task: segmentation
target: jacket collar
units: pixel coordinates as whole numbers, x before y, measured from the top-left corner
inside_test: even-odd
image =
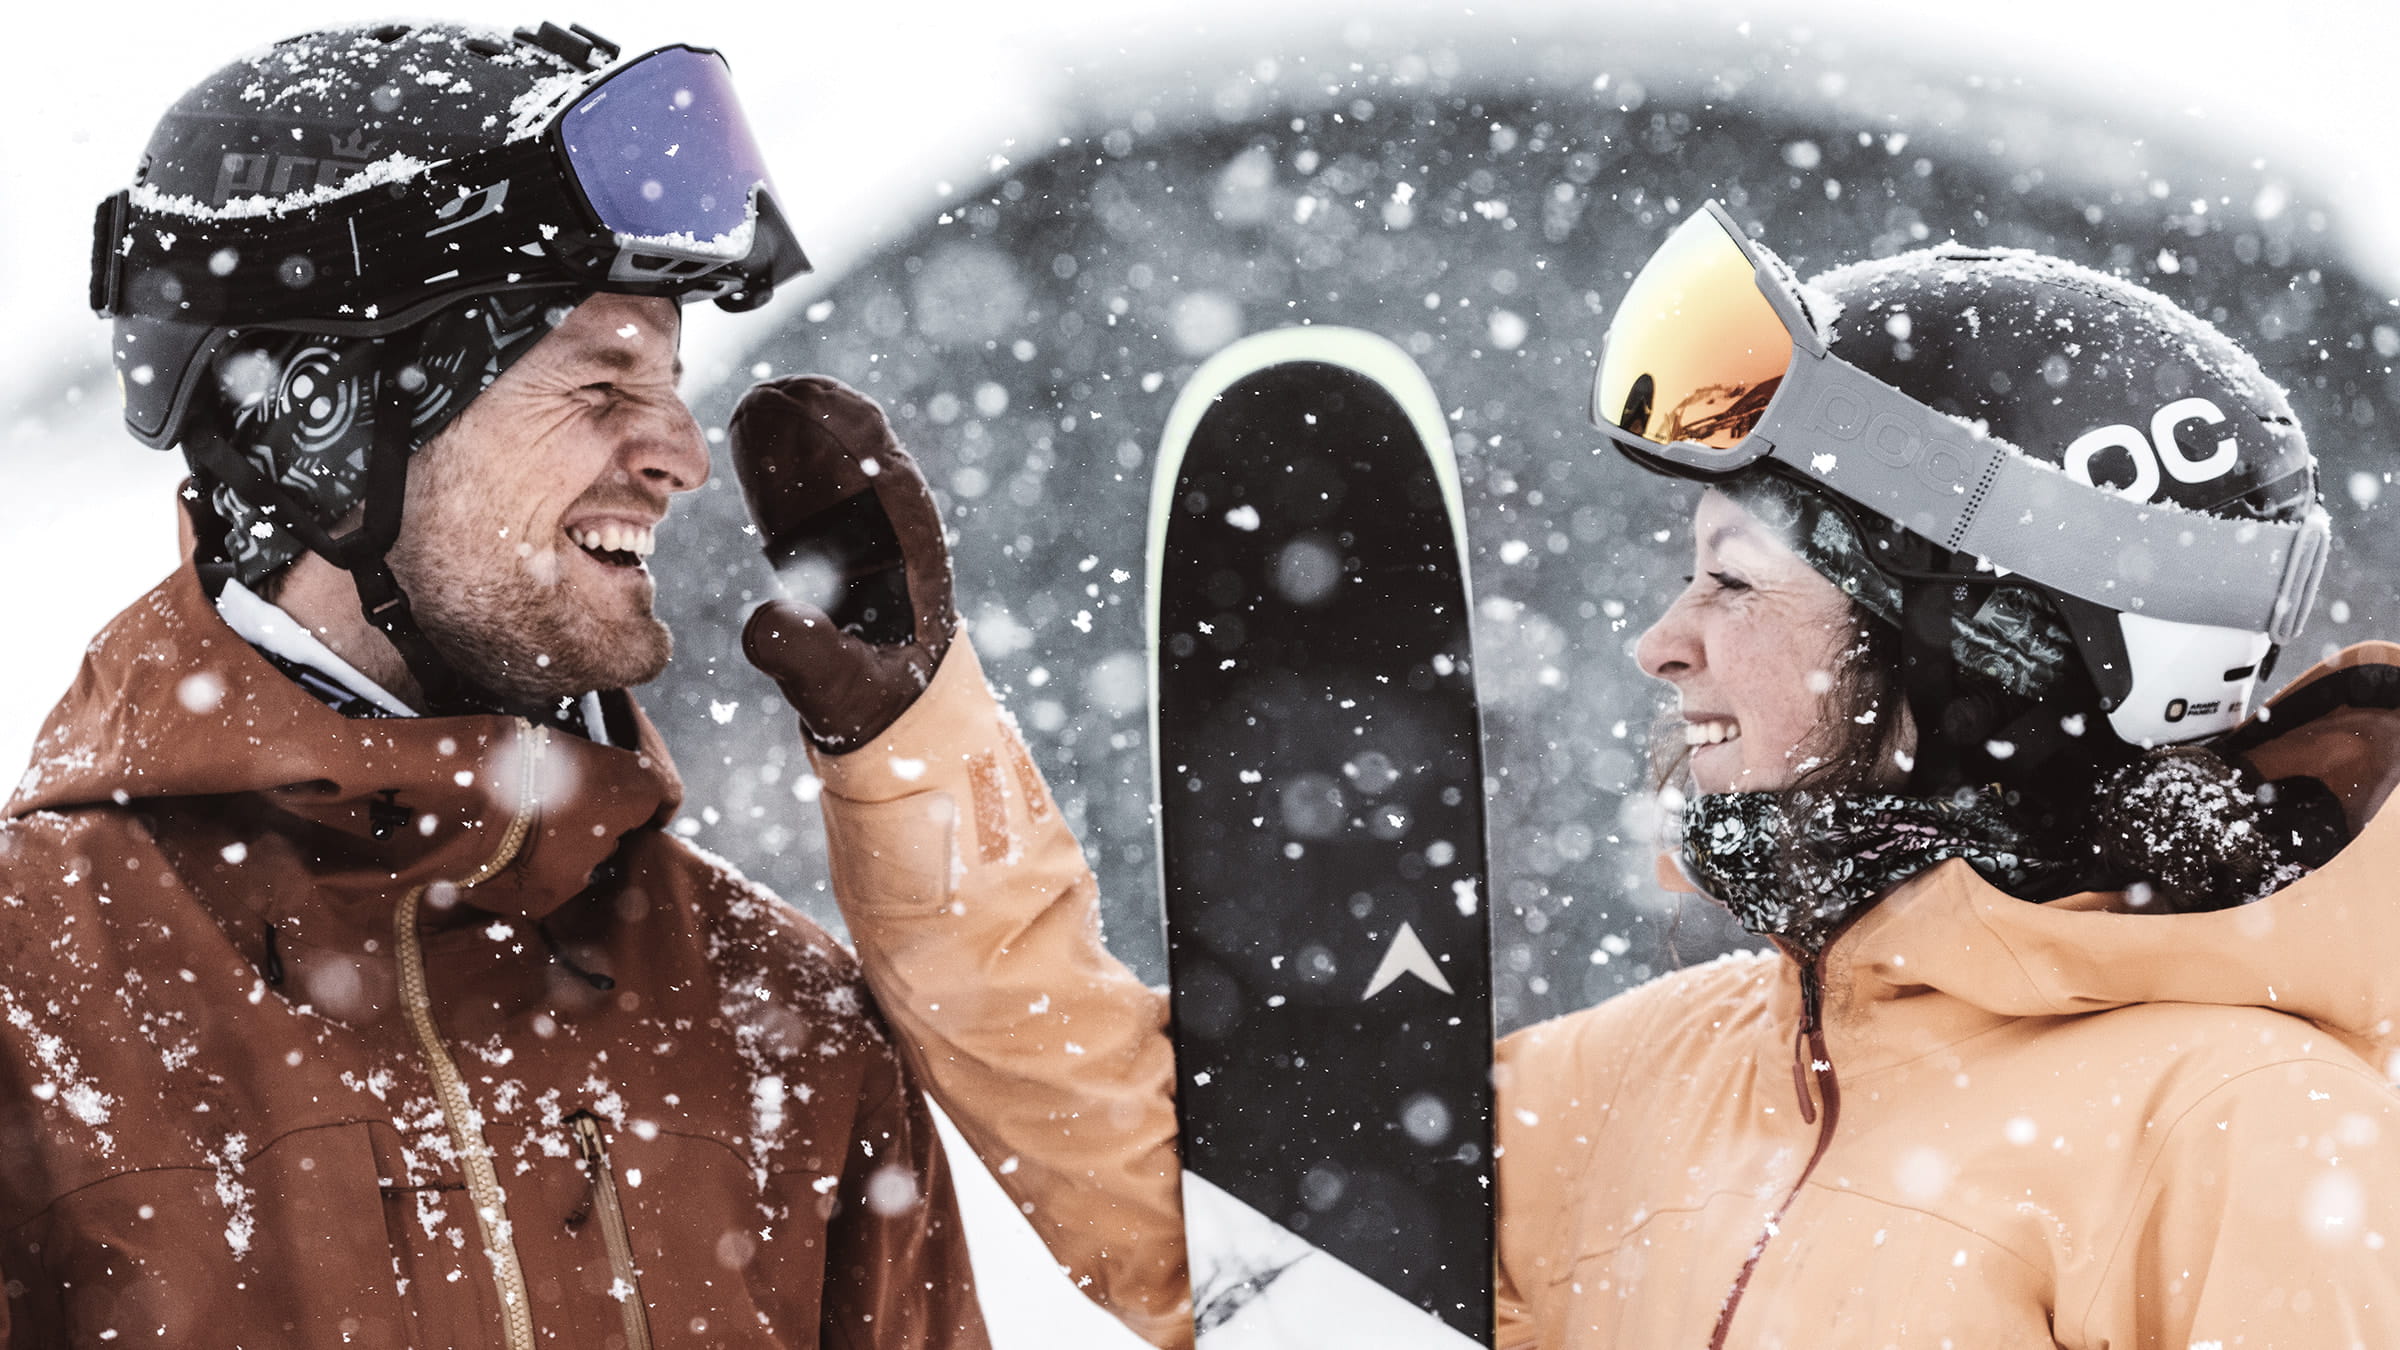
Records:
[[[1991,886],[1963,861],[1948,861],[1900,886],[1831,945],[1825,957],[1828,1024],[1850,1042],[1849,1061],[1869,1067],[1937,1049],[2011,1018],[2079,1014],[2144,1003],[2173,1002],[2272,1009],[2313,1021],[2379,1067],[2400,1053],[2400,968],[2387,958],[2400,947],[2400,908],[2389,897],[2390,878],[2400,874],[2400,810],[2378,810],[2329,864],[2250,905],[2196,915],[2130,911],[2119,892],[2087,892],[2045,904],[2028,903]],[[2318,728],[2339,743],[2311,749],[2300,762],[2315,767],[2343,764],[2336,792],[2379,781],[2400,768],[2400,712],[2358,710],[2355,728]],[[2293,684],[2298,689],[2341,665],[2400,664],[2400,646],[2379,643],[2353,648]],[[2312,735],[2313,723],[2286,736]]]
[[[384,893],[473,875],[515,842],[512,862],[473,892],[474,909],[538,919],[583,889],[625,835],[667,822],[680,800],[680,783],[653,725],[619,692],[636,735],[630,748],[611,748],[500,716],[352,720],[334,712],[295,685],[223,623],[188,559],[176,572],[114,619],[92,643],[70,691],[52,711],[5,815],[125,806],[155,813],[213,816],[241,836],[273,837],[252,877],[237,876],[253,849],[245,837],[230,838],[226,894],[274,919],[356,892]]]

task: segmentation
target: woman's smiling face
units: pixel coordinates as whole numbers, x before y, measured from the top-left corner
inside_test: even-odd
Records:
[[[1643,671],[1676,687],[1693,788],[1700,793],[1785,789],[1837,751],[1849,732],[1838,692],[1843,656],[1859,641],[1853,604],[1836,586],[1809,566],[1777,533],[1713,488],[1702,496],[1693,520],[1694,564],[1691,582],[1637,643],[1636,658]],[[1904,707],[1891,713],[1903,719],[1890,752],[1877,761],[1869,786],[1890,787],[1905,780],[1904,757],[1915,741]]]

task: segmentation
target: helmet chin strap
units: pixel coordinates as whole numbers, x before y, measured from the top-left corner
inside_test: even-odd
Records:
[[[2102,723],[2104,705],[2083,676],[2071,674],[2040,698],[2020,699],[1998,694],[1983,680],[1963,680],[1953,641],[1957,617],[1973,599],[1973,588],[1954,581],[1918,577],[1903,583],[1902,640],[1903,689],[1917,729],[1917,746],[1904,791],[1914,796],[1942,795],[1967,787],[2022,788],[2040,781],[2064,755],[2108,762],[2109,733]]]
[[[1958,747],[1951,733],[1951,716],[1957,705],[1958,671],[1951,639],[1954,615],[1963,587],[1947,581],[1916,579],[1903,583],[1900,623],[1903,691],[1917,731],[1913,762],[1909,768],[1906,789],[1911,795],[1930,795],[1950,791],[1965,782]]]
[[[388,554],[399,536],[405,504],[410,403],[389,360],[376,377],[375,432],[368,450],[362,502],[364,520],[358,527],[338,536],[316,521],[304,505],[220,437],[201,437],[190,448],[203,465],[252,503],[272,509],[278,524],[298,537],[313,552],[352,576],[363,617],[390,641],[418,686],[426,714],[436,716],[512,713],[550,722],[555,716],[548,707],[504,696],[457,670],[424,633],[389,565]]]

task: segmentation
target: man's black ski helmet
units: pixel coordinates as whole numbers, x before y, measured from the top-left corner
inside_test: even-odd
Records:
[[[336,190],[396,156],[429,163],[493,143],[513,104],[543,81],[571,77],[593,59],[616,54],[581,34],[544,45],[446,26],[393,24],[299,35],[232,62],[184,93],[162,116],[136,169],[132,191],[222,211],[234,199],[281,199],[296,193]],[[184,281],[171,266],[120,273],[112,304],[106,258],[123,254],[109,199],[97,225],[94,305],[114,316],[113,355],[124,393],[127,429],[156,449],[177,445],[194,397],[207,397],[208,360],[233,327],[161,313],[158,301],[177,301]],[[227,273],[245,287],[292,286],[314,264],[285,262],[275,247],[278,221],[252,215],[253,248],[237,249]],[[356,206],[367,209],[376,188],[359,182]]]
[[[580,25],[498,32],[447,24],[382,23],[303,34],[224,66],[174,103],[155,131],[131,187],[103,201],[95,219],[92,306],[112,321],[128,431],[154,448],[183,448],[201,485],[195,514],[223,517],[202,547],[203,580],[256,579],[305,546],[354,574],[370,619],[392,637],[437,708],[468,710],[496,702],[458,679],[417,631],[384,558],[399,530],[407,458],[581,298],[599,290],[752,307],[808,265],[782,214],[720,58],[706,50],[669,46],[633,59]],[[365,523],[338,538],[331,532],[358,506]]]
[[[629,240],[595,205],[596,184],[544,125],[596,84],[662,56],[700,56],[704,80],[715,55],[676,47],[620,63],[618,48],[582,27],[521,29],[512,35],[455,25],[390,23],[302,34],[223,67],[176,101],[156,128],[129,190],[103,202],[96,226],[93,307],[116,320],[115,354],[131,433],[157,448],[173,446],[210,350],[228,328],[248,326],[350,334],[388,333],[463,295],[567,285],[673,297],[713,296],[729,308],[751,308],[808,266],[769,190],[757,194],[758,227],[743,257],[730,259],[671,237]],[[746,147],[738,109],[703,104],[702,111],[726,119]],[[705,90],[730,105],[729,89]]]

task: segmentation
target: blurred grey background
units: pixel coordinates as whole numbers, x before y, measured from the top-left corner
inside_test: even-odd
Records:
[[[2288,386],[2323,460],[2346,561],[2289,673],[2347,634],[2382,631],[2400,548],[2376,523],[2393,447],[2395,316],[2331,234],[2327,203],[2308,188],[2172,124],[2138,145],[2091,126],[2086,108],[1866,63],[1835,83],[1733,45],[1685,70],[1648,66],[1607,40],[1518,48],[1477,39],[1439,48],[1368,38],[1283,48],[1228,78],[1210,65],[1162,65],[1138,79],[1094,79],[1079,117],[938,203],[751,348],[752,366],[696,393],[712,425],[752,375],[825,370],[874,393],[929,469],[956,534],[964,613],[1101,876],[1112,945],[1148,977],[1163,978],[1149,805],[1140,592],[1149,464],[1168,403],[1199,360],[1242,333],[1289,323],[1346,323],[1388,335],[1416,354],[1448,409],[1467,494],[1489,759],[1499,1016],[1505,1028],[1581,1006],[1736,941],[1709,904],[1665,898],[1653,882],[1643,752],[1655,691],[1631,666],[1630,643],[1688,571],[1690,489],[1646,476],[1607,452],[1583,421],[1594,346],[1626,274],[1702,198],[1719,197],[1803,271],[1947,239],[2040,249],[2140,280],[2228,329]],[[819,838],[792,819],[791,794],[810,790],[778,700],[740,661],[730,636],[763,582],[721,478],[655,563],[672,612],[705,614],[651,705],[682,754],[698,839],[749,864],[786,895],[825,911]],[[2027,397],[2045,396],[2041,371],[2017,371]]]
[[[1384,333],[1415,353],[1446,403],[1465,477],[1489,743],[1499,1008],[1504,1028],[1579,1006],[1735,941],[1710,906],[1674,903],[1652,884],[1641,742],[1656,705],[1627,650],[1682,573],[1689,493],[1606,456],[1581,418],[1594,344],[1627,271],[1700,199],[1719,196],[1803,270],[1950,239],[2038,248],[2137,278],[2220,323],[2290,387],[2324,463],[2344,553],[2291,670],[2348,637],[2382,631],[2396,561],[2375,522],[2394,439],[2393,174],[2368,102],[2378,53],[2400,49],[2388,11],[2298,8],[2267,32],[2250,10],[2032,3],[1935,31],[1900,5],[1371,7],[1291,18],[1249,3],[1197,20],[1147,5],[1046,4],[1010,13],[899,3],[869,17],[696,15],[688,28],[622,2],[583,6],[584,20],[634,46],[685,37],[727,49],[821,271],[759,316],[692,312],[690,399],[713,428],[753,377],[824,370],[874,393],[929,469],[957,538],[962,609],[1101,874],[1112,945],[1149,979],[1164,978],[1148,808],[1139,597],[1146,476],[1165,409],[1198,360],[1239,335],[1286,323],[1345,323]],[[343,8],[287,5],[224,21],[163,10],[108,44],[83,34],[34,105],[68,112],[11,143],[6,258],[21,280],[0,372],[0,454],[17,473],[0,538],[27,647],[0,708],[0,743],[14,754],[69,673],[80,638],[169,564],[172,463],[117,436],[101,329],[79,306],[88,203],[125,177],[149,122],[173,91],[242,46],[344,16]],[[723,475],[672,520],[654,565],[681,651],[648,699],[691,786],[685,830],[835,927],[805,766],[779,702],[733,650],[741,616],[765,586]]]
[[[575,17],[635,48],[683,39],[726,49],[820,273],[756,316],[691,313],[687,395],[712,429],[754,377],[823,370],[872,392],[928,469],[955,535],[962,611],[1101,876],[1111,945],[1150,980],[1164,979],[1148,791],[1139,583],[1148,473],[1165,409],[1197,362],[1238,335],[1300,321],[1367,327],[1414,352],[1445,402],[1466,483],[1489,757],[1499,1014],[1505,1029],[1583,1005],[1738,941],[1709,906],[1675,903],[1652,883],[1642,745],[1657,699],[1630,665],[1629,644],[1681,580],[1691,490],[1643,476],[1600,449],[1582,417],[1594,347],[1628,271],[1702,198],[1718,196],[1804,271],[1944,240],[2038,248],[2138,279],[2218,323],[2289,387],[2322,462],[2340,550],[2317,614],[2283,671],[2400,620],[2400,549],[2384,520],[2400,426],[2400,166],[2388,148],[2384,66],[2400,46],[2393,6],[2025,2],[1969,14],[1896,3],[1331,5],[1300,15],[1260,0],[1189,10],[1071,0],[1000,8],[899,2],[851,10],[665,12],[616,0],[555,12],[465,13],[501,25]],[[173,462],[121,436],[102,329],[81,306],[91,204],[127,179],[150,122],[174,93],[244,47],[377,8],[275,2],[223,17],[188,7],[20,19],[19,124],[0,151],[0,264],[13,303],[0,333],[0,563],[16,650],[0,675],[0,757],[20,756],[94,628],[173,564]],[[671,517],[653,564],[680,652],[646,701],[690,785],[682,830],[835,928],[806,763],[779,699],[737,656],[738,623],[766,586],[719,445],[720,477]],[[1030,1339],[1082,1310],[1033,1251],[1001,1316]]]

